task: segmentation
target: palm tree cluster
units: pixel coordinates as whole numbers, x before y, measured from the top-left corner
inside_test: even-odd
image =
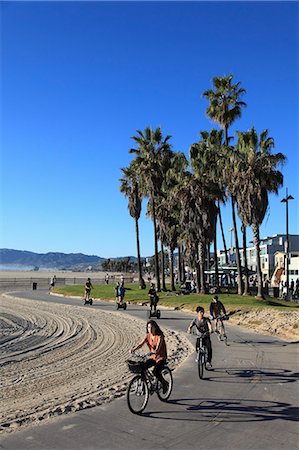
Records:
[[[135,271],[137,266],[136,261],[132,260],[130,256],[127,257],[119,259],[110,259],[110,258],[102,262],[101,267],[101,269],[105,271],[120,272],[124,272]]]
[[[201,131],[199,141],[189,146],[189,162],[183,152],[174,152],[169,135],[164,138],[160,126],[154,130],[149,126],[132,137],[136,146],[128,151],[135,156],[128,167],[122,169],[122,174],[120,190],[128,199],[128,206],[130,214],[135,221],[139,278],[140,287],[145,288],[141,263],[138,222],[141,213],[142,201],[148,199],[147,214],[153,221],[154,233],[155,275],[157,282],[157,291],[161,290],[160,272],[162,276],[162,289],[166,289],[164,263],[165,247],[168,251],[171,279],[171,289],[175,290],[173,263],[174,250],[178,248],[179,264],[179,279],[183,281],[185,263],[196,270],[197,292],[207,293],[205,270],[205,263],[212,244],[214,253],[215,287],[219,287],[217,251],[217,220],[220,225],[226,260],[228,263],[228,254],[222,225],[221,206],[230,199],[232,208],[232,219],[234,231],[238,277],[238,294],[248,294],[248,272],[246,260],[246,227],[252,227],[257,257],[258,296],[262,297],[262,280],[259,245],[260,245],[259,228],[265,216],[268,206],[268,193],[277,193],[283,182],[282,173],[276,168],[286,160],[282,153],[271,154],[275,142],[266,129],[258,135],[255,128],[245,132],[237,132],[237,143],[232,145],[232,137],[229,137],[229,128],[241,115],[246,103],[240,100],[246,91],[237,83],[233,84],[233,75],[213,78],[213,89],[205,91],[203,95],[209,102],[206,112],[208,117],[219,125],[220,130]],[[242,272],[236,215],[236,207],[242,226],[245,263],[244,278]],[[162,257],[159,262],[158,240],[161,244],[161,253]]]

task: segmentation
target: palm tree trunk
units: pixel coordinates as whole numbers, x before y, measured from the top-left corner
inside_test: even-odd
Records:
[[[178,246],[178,273],[180,285],[183,281],[182,272],[182,254],[181,243],[179,243]]]
[[[138,220],[136,217],[135,219],[135,229],[136,233],[137,249],[138,268],[139,278],[139,285],[140,289],[145,289],[145,283],[142,274],[142,268],[140,252],[139,230],[139,228]]]
[[[252,227],[254,238],[254,242],[256,253],[257,268],[258,282],[258,286],[257,297],[260,298],[265,298],[263,297],[262,288],[262,275],[260,257],[260,245],[259,226],[254,224],[253,223]]]
[[[215,224],[214,237],[214,258],[215,276],[215,284],[216,292],[220,291],[219,290],[219,275],[218,266],[217,247],[217,213],[216,216]],[[218,210],[219,212],[219,209]]]
[[[244,261],[245,273],[244,290],[243,295],[249,295],[249,290],[248,271],[247,252],[247,242],[246,231],[246,227],[243,223],[242,227],[243,239],[243,249]]]
[[[173,291],[177,290],[175,289],[174,274],[174,258],[173,254],[174,252],[172,248],[169,248],[169,263],[170,267],[171,283],[171,290]]]
[[[197,247],[196,264],[196,292],[199,293],[200,293],[201,285],[201,274],[200,276],[201,271],[199,261],[199,247]]]
[[[168,290],[166,289],[165,274],[165,261],[164,246],[162,242],[161,243],[161,262],[162,280],[162,290],[164,291]]]
[[[198,245],[199,250],[199,254],[200,274],[200,293],[205,294],[206,292],[205,285],[206,287],[205,278],[205,273],[204,275],[205,267],[205,243],[199,243],[199,247]]]
[[[238,276],[238,294],[242,296],[243,290],[242,276],[241,269],[241,263],[239,247],[238,237],[236,220],[235,209],[235,202],[233,196],[231,197],[232,201],[232,212],[233,224],[235,241],[236,253],[236,257]]]
[[[221,210],[220,209],[220,204],[218,200],[218,208],[219,220],[221,231],[223,243],[225,254],[225,261],[227,265],[229,264],[228,255],[226,244],[226,242],[224,232],[222,220]]]
[[[181,283],[185,283],[185,267],[184,250],[184,245],[185,244],[181,243],[181,279]]]
[[[154,197],[152,197],[153,220],[154,228],[154,236],[155,256],[155,274],[157,286],[157,291],[159,292],[161,291],[161,287],[159,270],[159,266],[158,249],[158,239],[157,228],[156,217],[155,204]]]

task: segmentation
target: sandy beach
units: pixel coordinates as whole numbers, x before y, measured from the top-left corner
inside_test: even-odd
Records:
[[[88,408],[105,403],[125,394],[126,385],[132,374],[127,370],[126,360],[129,356],[129,349],[142,338],[145,332],[145,322],[114,312],[107,312],[74,306],[62,305],[15,298],[4,294],[1,298],[1,324],[2,334],[0,339],[2,352],[0,357],[1,371],[1,382],[0,431],[13,431],[29,425],[44,421],[56,416]],[[184,336],[163,327],[167,341],[170,367],[175,368],[193,351],[193,347]]]
[[[144,321],[114,312],[107,312],[100,310],[16,298],[3,293],[0,297],[1,356],[0,407],[0,431],[9,432],[59,416],[108,402],[125,394],[127,382],[132,376],[127,368],[126,361],[129,356],[129,350],[145,334],[145,325]],[[257,309],[246,312],[237,313],[230,318],[229,324],[240,326],[245,329],[274,336],[291,341],[299,341],[299,311],[289,311],[266,309]],[[175,368],[195,350],[186,337],[163,327],[168,344],[170,367]],[[64,273],[87,278],[88,273],[57,272],[57,276]],[[17,277],[27,277],[34,272],[18,272]],[[16,276],[15,272],[7,272],[1,277]],[[36,272],[41,278],[48,275],[44,272]],[[103,271],[96,276],[104,276]]]

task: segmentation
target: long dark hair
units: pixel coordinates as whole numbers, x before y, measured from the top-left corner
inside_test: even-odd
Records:
[[[153,328],[154,326],[155,331],[155,335],[164,336],[163,332],[162,331],[156,321],[152,320],[149,320],[146,325],[146,333],[148,333],[148,326],[150,323]]]

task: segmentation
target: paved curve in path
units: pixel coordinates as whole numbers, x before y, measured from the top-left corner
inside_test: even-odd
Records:
[[[273,337],[240,331],[237,327],[227,325],[230,346],[226,347],[213,336],[213,371],[209,372],[204,380],[199,380],[193,355],[187,359],[185,363],[174,372],[174,388],[169,403],[161,403],[156,396],[151,396],[147,407],[142,417],[130,414],[124,397],[109,404],[60,417],[2,438],[0,448],[9,450],[42,449],[131,449],[206,449],[259,450],[298,449],[298,368],[298,343],[281,341]],[[185,332],[191,316],[180,312],[161,309],[163,314],[159,325]],[[80,305],[80,299],[63,299],[51,296],[40,291],[18,293],[18,297]],[[128,310],[119,314],[131,314],[146,320],[146,309],[135,305],[129,305]],[[115,306],[110,303],[97,302],[91,307],[110,310]]]

